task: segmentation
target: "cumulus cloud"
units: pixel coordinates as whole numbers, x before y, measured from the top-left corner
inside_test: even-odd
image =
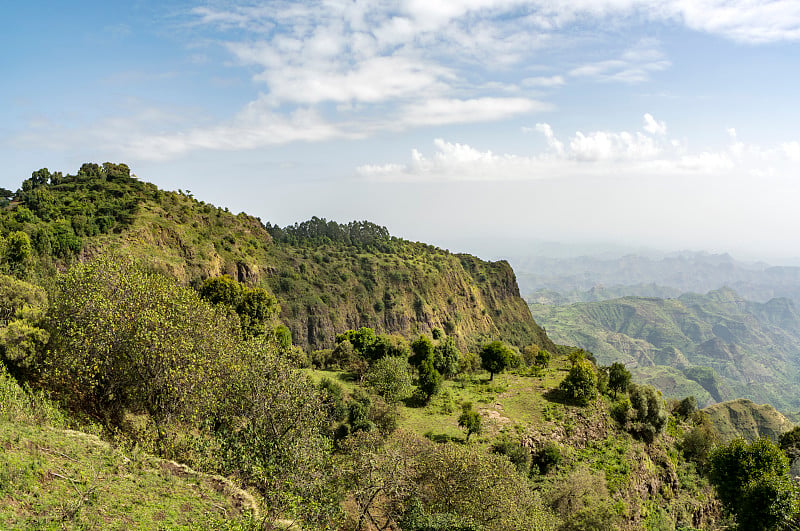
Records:
[[[258,97],[244,107],[238,115],[204,127],[191,120],[167,133],[162,127],[118,133],[135,153],[181,154],[194,149],[250,149],[284,142],[325,140],[338,137],[358,137],[382,131],[508,119],[555,109],[547,99],[574,82],[643,84],[672,65],[658,41],[651,39],[628,43],[613,29],[642,22],[680,24],[691,29],[750,44],[800,40],[800,4],[794,0],[577,0],[565,3],[546,0],[450,0],[442,3],[425,0],[377,0],[370,2],[335,0],[272,0],[268,5],[234,0],[224,0],[189,9],[186,26],[203,32],[200,38],[204,46],[218,46],[230,55],[235,65],[247,68]],[[588,132],[560,144],[571,148],[574,158],[635,157],[652,152],[658,143],[650,137],[666,136],[665,124],[646,118],[642,133],[629,133]],[[612,44],[605,54],[594,48],[584,55],[574,50],[591,44],[603,30],[585,32],[585,27],[612,28],[606,34]],[[551,54],[566,51],[589,60],[538,67]],[[208,58],[199,45],[194,45],[193,55]],[[244,117],[255,113],[260,117],[255,122]]]
[[[648,113],[644,114],[644,125],[643,129],[647,132],[653,135],[662,135],[666,134],[666,126],[665,122],[661,121],[656,121],[653,116]]]
[[[376,180],[427,181],[504,181],[570,178],[576,176],[603,178],[625,176],[642,179],[684,176],[694,176],[701,178],[712,176],[723,179],[732,172],[756,178],[780,174],[780,168],[788,168],[792,161],[800,160],[800,142],[790,142],[771,147],[765,147],[734,142],[724,149],[691,151],[682,141],[665,138],[666,125],[646,113],[643,126],[654,131],[603,131],[577,132],[565,141],[559,139],[549,124],[539,123],[529,131],[537,131],[545,138],[547,149],[538,153],[525,155],[495,153],[490,150],[483,151],[472,146],[438,139],[434,141],[435,153],[426,156],[417,149],[413,149],[409,163],[369,164],[358,167],[356,172],[363,177]]]

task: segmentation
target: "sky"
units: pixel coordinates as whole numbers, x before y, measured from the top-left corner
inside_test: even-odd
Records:
[[[800,263],[800,104],[800,3],[796,0],[425,0],[235,1],[131,0],[127,2],[30,0],[0,7],[0,159],[0,186],[15,189],[37,168],[74,174],[83,162],[125,162],[139,178],[171,190],[189,190],[196,198],[284,226],[316,216],[343,222],[366,219],[388,227],[393,235],[488,257],[526,254],[535,242],[701,250],[778,263]]]

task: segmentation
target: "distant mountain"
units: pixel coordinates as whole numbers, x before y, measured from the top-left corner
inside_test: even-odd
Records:
[[[727,287],[704,295],[686,294],[674,299],[627,297],[599,302],[577,303],[561,306],[530,304],[532,314],[555,342],[579,346],[593,352],[601,363],[624,362],[639,378],[660,387],[668,396],[679,397],[692,394],[704,405],[742,397],[761,403],[767,402],[785,412],[797,412],[800,408],[800,314],[792,300],[783,298],[761,303],[746,300]]]
[[[675,297],[682,293],[691,292],[703,293],[724,287],[730,287],[749,300],[763,302],[778,297],[790,298],[800,305],[800,267],[774,267],[762,262],[751,263],[736,260],[727,254],[713,254],[694,252],[684,252],[655,258],[633,254],[615,258],[586,256],[563,258],[551,258],[539,256],[509,258],[516,272],[522,295],[531,302],[562,304],[573,302],[589,302],[627,296],[658,297]]]
[[[762,436],[766,436],[777,442],[781,434],[793,429],[794,425],[789,419],[768,404],[756,404],[744,398],[712,405],[704,409],[725,443],[736,438],[743,438],[750,441]]]

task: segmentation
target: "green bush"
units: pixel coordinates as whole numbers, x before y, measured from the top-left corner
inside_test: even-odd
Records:
[[[559,387],[567,396],[569,399],[574,400],[577,404],[585,406],[595,400],[597,396],[597,376],[594,365],[589,361],[582,358],[577,358],[574,363],[568,374],[561,383]]]
[[[403,357],[388,356],[379,359],[368,369],[365,375],[365,381],[375,392],[391,403],[399,402],[412,395],[413,389],[409,362]]]

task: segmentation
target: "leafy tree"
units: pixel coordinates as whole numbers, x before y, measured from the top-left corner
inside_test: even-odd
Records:
[[[698,409],[697,402],[696,398],[693,396],[689,396],[684,398],[680,401],[674,411],[683,418],[687,419],[693,415]]]
[[[586,359],[586,352],[582,349],[576,349],[569,352],[568,358],[572,365],[574,367],[578,361]]]
[[[532,460],[532,465],[538,469],[538,473],[543,474],[547,474],[561,464],[562,458],[561,450],[557,443],[553,442],[548,442],[538,450]]]
[[[419,368],[424,361],[428,361],[433,364],[434,348],[432,341],[426,336],[422,334],[410,344],[412,353],[409,360],[412,365]]]
[[[616,399],[618,391],[625,392],[630,384],[631,378],[631,374],[622,363],[615,362],[609,367],[608,374],[608,386],[614,393],[614,399]]]
[[[557,482],[549,494],[549,503],[565,521],[561,529],[601,531],[617,528],[615,524],[619,521],[619,516],[613,509],[612,499],[609,494],[604,472],[594,472],[585,467],[581,467],[571,473],[565,478]]]
[[[417,489],[416,496],[428,514],[449,514],[468,518],[483,528],[500,531],[526,529],[546,530],[555,528],[552,517],[536,500],[525,478],[516,473],[514,466],[506,456],[495,454],[488,454],[472,445],[449,444],[430,444],[417,458],[414,478]]]
[[[641,437],[649,443],[653,441],[656,435],[662,431],[666,425],[668,416],[665,403],[659,392],[653,387],[649,385],[640,385],[630,384],[628,391],[631,407],[627,414],[625,428],[629,431]]]
[[[491,448],[492,452],[498,454],[507,456],[516,468],[518,473],[524,477],[528,475],[530,471],[532,458],[530,450],[519,442],[506,436],[502,436],[497,440],[493,444]]]
[[[434,352],[433,356],[434,366],[445,378],[450,378],[458,372],[459,366],[460,353],[454,341],[450,336],[440,341],[434,348]]]
[[[480,413],[475,410],[471,402],[467,402],[462,405],[462,412],[458,419],[458,425],[467,431],[466,441],[468,441],[471,434],[480,434],[482,429],[481,426],[481,418]]]
[[[539,367],[544,368],[548,367],[551,360],[551,356],[550,352],[544,349],[539,349],[535,356],[534,361],[535,366]]]
[[[781,449],[787,456],[791,460],[795,459],[800,456],[800,426],[796,426],[791,430],[780,435],[779,440],[779,445]]]
[[[438,392],[442,384],[443,380],[441,375],[433,366],[432,362],[429,360],[425,360],[420,365],[418,370],[419,376],[418,386],[423,398],[426,402],[430,400],[432,396]]]
[[[515,353],[506,345],[500,341],[492,341],[484,346],[480,353],[482,367],[486,370],[490,372],[490,381],[495,373],[499,373],[503,371],[508,367],[512,365],[515,359]]]
[[[365,379],[368,385],[373,389],[388,402],[393,403],[398,402],[410,396],[413,389],[409,363],[405,358],[390,356],[381,358],[372,365],[365,374]]]
[[[305,375],[292,367],[275,352],[275,347],[267,336],[260,336],[249,341],[238,343],[237,354],[228,364],[228,372],[223,375],[223,393],[218,396],[220,408],[215,416],[214,436],[217,444],[212,461],[220,473],[238,476],[248,486],[255,488],[264,498],[266,515],[272,519],[282,515],[295,515],[299,520],[319,525],[330,520],[339,510],[339,498],[333,482],[330,440],[325,435],[328,429],[325,401],[318,387]]]
[[[24,232],[20,231],[10,232],[4,242],[4,248],[3,259],[9,271],[17,277],[21,277],[25,276],[27,267],[30,265],[32,254],[32,246],[29,236]]]
[[[378,360],[384,357],[395,357],[407,360],[411,352],[408,342],[402,336],[396,335],[390,335],[380,334],[370,346],[367,353],[367,357],[373,361]]]
[[[48,303],[46,293],[42,288],[6,275],[0,275],[0,359],[13,368],[15,372],[31,369],[37,355],[48,341],[50,335],[44,328],[44,319]]]
[[[269,324],[280,313],[280,308],[275,297],[263,288],[255,287],[250,287],[226,275],[218,277],[206,279],[201,286],[199,290],[201,297],[215,304],[223,304],[234,310],[240,319],[243,333],[245,338],[255,337],[266,332]]]
[[[48,365],[47,377],[51,385],[77,406],[102,418],[111,415],[111,422],[126,409],[146,413],[159,425],[172,418],[197,419],[214,414],[226,373],[233,364],[231,360],[240,333],[237,320],[202,301],[194,291],[180,287],[173,281],[120,257],[104,257],[93,262],[76,266],[56,279],[56,290],[51,302],[48,321],[51,337],[45,361]]]
[[[597,395],[597,377],[594,365],[590,361],[580,358],[578,358],[568,374],[560,384],[559,387],[570,399],[581,405],[587,405],[593,401]]]
[[[685,457],[696,464],[701,469],[705,469],[710,454],[714,446],[718,444],[720,439],[719,434],[708,416],[704,414],[699,414],[697,424],[689,431],[684,436],[680,444],[680,447]]]
[[[780,529],[798,516],[798,488],[788,477],[789,461],[776,444],[766,437],[761,437],[749,444],[742,439],[737,439],[728,444],[716,447],[711,453],[709,460],[710,466],[709,477],[725,510],[736,517],[737,522],[741,528],[756,531]]]

